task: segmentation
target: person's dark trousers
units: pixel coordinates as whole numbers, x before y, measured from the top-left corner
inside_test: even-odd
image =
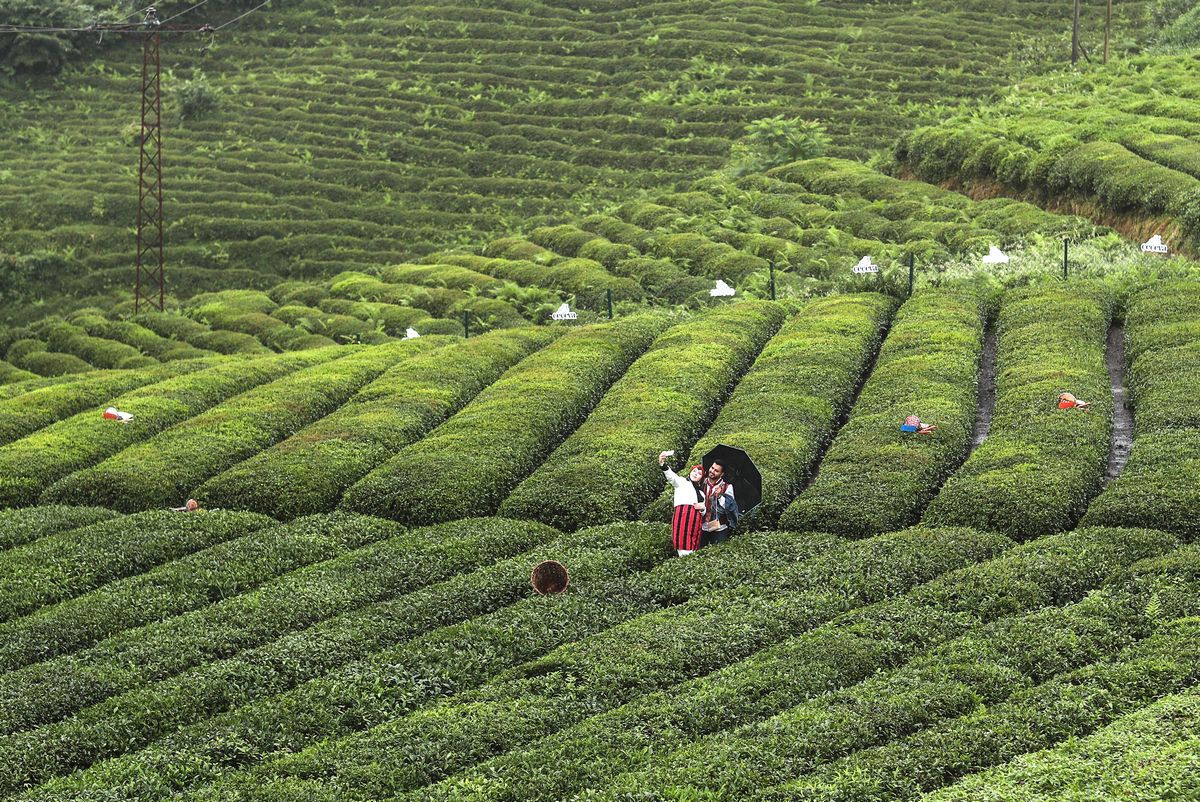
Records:
[[[704,533],[704,541],[705,545],[716,545],[724,542],[730,537],[730,529],[728,527],[718,530]]]

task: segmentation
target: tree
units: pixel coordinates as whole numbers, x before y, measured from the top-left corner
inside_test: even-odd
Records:
[[[0,73],[10,75],[34,73],[52,74],[58,72],[70,57],[77,53],[89,35],[78,32],[43,32],[32,31],[17,33],[0,33]],[[0,25],[27,28],[84,28],[94,20],[95,12],[92,6],[73,0],[0,0]]]
[[[819,122],[797,118],[778,116],[760,119],[749,124],[745,128],[746,136],[732,147],[732,171],[738,176],[753,172],[760,172],[792,161],[820,157],[831,141],[823,125]]]

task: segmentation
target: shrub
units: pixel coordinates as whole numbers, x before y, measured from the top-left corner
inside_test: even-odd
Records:
[[[405,713],[422,703],[481,684],[497,672],[545,654],[557,646],[603,630],[651,608],[644,593],[628,579],[667,558],[663,527],[620,523],[593,530],[509,560],[478,577],[467,574],[375,610],[358,628],[329,628],[202,667],[155,686],[116,697],[62,723],[20,733],[0,742],[0,787],[6,792],[91,764],[101,758],[119,755],[76,777],[53,780],[38,793],[62,794],[64,784],[83,782],[94,788],[118,784],[130,793],[129,777],[139,776],[136,799],[158,799],[164,790],[192,790],[227,770],[230,744],[237,743],[238,765],[254,763],[322,738],[338,737]],[[551,598],[529,598],[529,567],[550,557],[571,566],[571,585],[567,592]],[[430,683],[418,666],[438,665],[439,681]],[[383,687],[376,681],[382,671],[397,679]],[[447,660],[447,654],[473,654],[472,660]]]
[[[46,505],[35,507],[0,511],[0,550],[12,548],[61,532],[86,526],[119,517],[119,513],[104,508],[57,505]]]
[[[722,308],[677,325],[665,332],[612,388],[580,428],[558,447],[533,475],[521,482],[501,507],[503,515],[539,520],[568,531],[587,524],[635,517],[662,489],[662,474],[653,456],[661,450],[686,451],[712,419],[721,401],[782,322],[785,308],[774,304],[753,302]]]
[[[488,595],[476,603],[484,612],[521,596],[523,588],[512,583],[514,557],[561,536],[548,527],[496,520],[457,522],[453,525],[401,532],[395,523],[343,514],[309,517],[254,533],[261,540],[297,540],[280,550],[312,548],[328,542],[339,553],[331,558],[283,575],[262,586],[180,616],[114,635],[87,651],[38,664],[0,680],[13,695],[34,684],[41,689],[41,699],[24,701],[18,710],[25,718],[46,724],[111,697],[163,681],[192,668],[197,682],[219,682],[220,672],[203,672],[205,662],[252,649],[258,657],[300,655],[338,630],[355,632],[354,640],[320,658],[326,668],[336,667],[357,655],[364,656],[389,636],[413,635],[447,620],[430,615],[430,601],[451,598],[445,591],[466,586]],[[386,610],[400,609],[405,600],[418,609],[407,615],[381,617]],[[95,679],[83,687],[70,679],[82,671]],[[109,616],[128,616],[135,611],[108,608]],[[125,591],[138,587],[138,577],[126,583]],[[84,622],[81,636],[95,630]],[[331,585],[342,589],[338,594],[328,594]],[[240,539],[221,547],[228,548],[247,540]],[[238,570],[211,566],[208,571]],[[204,582],[203,570],[195,581]],[[170,571],[174,563],[159,570]]]
[[[786,512],[780,524],[789,529],[819,528],[855,538],[912,525],[940,485],[966,457],[976,415],[976,376],[984,330],[980,296],[970,290],[932,289],[917,292],[901,309],[846,424],[824,457],[814,484],[804,491]],[[923,421],[938,423],[937,434],[926,438],[900,433],[899,426],[908,414],[919,414]]]
[[[209,511],[203,514],[183,515],[162,511],[118,518],[48,535],[0,554],[0,564],[11,579],[0,591],[0,620],[5,621],[31,612],[40,607],[74,597],[115,579],[146,571],[155,566],[238,536],[271,523],[265,516],[236,512]]]
[[[380,799],[434,781],[492,755],[498,742],[507,750],[550,734],[596,714],[736,662],[788,633],[817,625],[868,597],[884,597],[905,591],[914,583],[963,562],[960,549],[984,546],[975,537],[945,539],[932,547],[927,533],[918,539],[909,534],[887,536],[872,544],[840,544],[819,536],[789,535],[794,559],[786,565],[759,564],[740,581],[704,570],[701,574],[714,580],[713,586],[698,585],[694,596],[664,610],[652,612],[559,649],[497,678],[478,692],[459,697],[339,743],[323,745],[256,773],[259,783],[267,776],[292,775],[307,777],[334,775],[363,795]],[[645,577],[658,586],[665,572],[686,578],[711,556],[719,557],[724,548],[701,552],[697,560],[671,561]],[[412,743],[429,743],[429,752],[411,757],[400,771],[376,771],[379,758]],[[932,560],[910,559],[915,573],[901,568],[880,584],[864,576],[884,562],[891,567],[909,559],[908,551],[939,552]],[[433,799],[456,798],[481,775],[473,771],[466,778],[421,790]],[[543,767],[544,749],[532,746],[533,766]],[[793,591],[776,593],[776,584],[786,584]],[[458,745],[449,759],[445,748],[452,742]],[[515,765],[521,758],[491,763]],[[743,561],[754,553],[741,550]],[[550,789],[533,789],[535,797]]]
[[[216,361],[188,361],[136,371],[99,371],[84,375],[76,381],[33,390],[10,399],[0,400],[0,444],[14,441],[48,425],[92,407],[104,407],[113,397],[144,386],[213,366]]]
[[[1194,721],[1200,710],[1200,692],[1176,688],[1176,693],[1157,700],[1138,710],[1132,705],[1118,712],[1126,713],[1104,729],[1090,736],[1061,740],[1058,730],[1045,751],[1033,752],[996,769],[971,776],[954,786],[929,796],[930,802],[964,802],[991,798],[1025,802],[1070,793],[1080,798],[1170,798],[1177,790],[1194,785],[1194,766],[1186,745],[1195,742]],[[1054,710],[1074,719],[1111,720],[1113,715],[1089,709],[1089,702],[1109,695],[1112,691],[1086,688],[1072,693],[1072,689],[1055,687],[1067,698],[1054,700]],[[1178,646],[1185,649],[1198,638],[1195,618],[1182,620],[1168,627]],[[1180,653],[1167,651],[1159,659],[1175,668]],[[1092,727],[1078,727],[1082,734]]]
[[[423,799],[455,798],[469,787],[475,799],[555,800],[578,793],[604,799],[607,789],[629,788],[667,771],[693,755],[693,741],[719,751],[722,734],[851,686],[904,663],[929,648],[996,619],[1075,601],[1105,582],[1116,571],[1146,557],[1169,552],[1178,541],[1162,533],[1124,530],[1086,530],[1045,538],[1005,552],[1007,538],[964,530],[916,529],[849,543],[850,552],[833,549],[825,561],[858,578],[843,584],[831,579],[827,585],[880,600],[905,577],[925,576],[931,580],[896,598],[865,606],[816,629],[800,633],[707,675],[638,699],[585,720],[527,748],[488,761],[445,782],[419,791]],[[789,587],[819,589],[821,585],[805,581],[803,571]],[[846,714],[871,709],[847,704]],[[934,554],[939,566],[926,564]]]
[[[36,378],[36,374],[19,368],[6,361],[0,361],[0,385],[7,385]]]
[[[73,373],[83,373],[93,370],[92,366],[78,357],[72,354],[43,351],[37,351],[28,354],[21,363],[23,367],[36,374],[43,376],[58,376]]]
[[[442,521],[493,513],[511,490],[543,461],[548,453],[578,426],[609,388],[648,345],[666,323],[661,316],[637,316],[612,323],[576,329],[512,368],[464,409],[421,440],[404,449],[349,490],[342,505],[346,509],[408,521]],[[405,482],[405,476],[422,476],[418,483]]]
[[[1084,520],[1095,525],[1145,525],[1150,521],[1157,527],[1192,537],[1200,536],[1200,527],[1192,513],[1200,496],[1200,485],[1195,478],[1196,449],[1200,444],[1200,416],[1190,401],[1191,393],[1197,392],[1197,370],[1200,366],[1200,317],[1195,308],[1200,299],[1200,283],[1177,279],[1138,293],[1131,299],[1126,324],[1129,393],[1135,410],[1135,438],[1124,472],[1091,503]]]
[[[416,441],[499,377],[504,370],[555,338],[556,330],[537,330],[497,333],[472,338],[449,347],[434,337],[413,342],[426,345],[367,385],[337,411],[261,453],[209,480],[196,491],[196,497],[225,507],[258,510],[283,519],[334,508],[344,492],[372,470],[394,457],[399,450]]]
[[[205,480],[260,451],[307,424],[335,410],[356,391],[402,358],[406,342],[355,350],[344,347],[306,352],[318,355],[316,364],[245,392],[121,452],[96,465],[61,480],[46,491],[44,499],[88,499],[113,508],[131,511],[178,504]]]
[[[329,352],[229,363],[174,378],[124,393],[111,400],[110,404],[135,415],[134,423],[124,425],[100,420],[100,410],[85,411],[61,420],[12,443],[0,447],[0,506],[32,505],[46,487],[74,471],[82,469],[228,398],[263,382],[283,376],[300,367],[334,357],[335,353]]]
[[[837,422],[846,411],[894,310],[893,299],[873,294],[832,296],[807,304],[772,337],[721,410],[713,424],[693,448],[684,465],[698,464],[707,451],[719,443],[746,449],[763,475],[763,504],[752,520],[773,524],[795,494],[831,436]],[[665,493],[648,511],[658,519],[670,514],[670,495]],[[828,529],[823,523],[821,527],[801,527],[795,531]]]
[[[1070,528],[1086,508],[1088,500],[1099,489],[1108,455],[1112,397],[1104,357],[1112,300],[1106,289],[1082,281],[1065,285],[1045,284],[1009,291],[1003,299],[999,320],[996,401],[989,437],[950,478],[926,511],[925,521],[935,524],[976,525],[1024,539]],[[1066,390],[1092,403],[1090,412],[1056,409],[1058,395]]]

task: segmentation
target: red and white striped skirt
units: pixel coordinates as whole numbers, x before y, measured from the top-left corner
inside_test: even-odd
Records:
[[[674,548],[678,550],[695,550],[699,548],[701,541],[703,517],[703,512],[690,505],[675,506],[672,522],[672,543]]]

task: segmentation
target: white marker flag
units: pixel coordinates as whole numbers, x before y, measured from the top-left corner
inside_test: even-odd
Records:
[[[718,279],[715,284],[715,287],[709,291],[711,297],[730,297],[736,295],[736,290],[726,283],[725,281]]]
[[[1169,254],[1169,247],[1163,243],[1160,235],[1153,235],[1149,240],[1140,246],[1142,252],[1148,253],[1165,254]]]
[[[982,262],[987,265],[1006,264],[1010,261],[1009,256],[995,246],[990,246],[989,253],[982,258]]]
[[[868,255],[863,257],[860,261],[851,271],[855,274],[879,273],[879,267],[873,263],[870,255]]]
[[[564,303],[550,316],[554,320],[577,320],[577,313],[571,311],[568,303]]]

